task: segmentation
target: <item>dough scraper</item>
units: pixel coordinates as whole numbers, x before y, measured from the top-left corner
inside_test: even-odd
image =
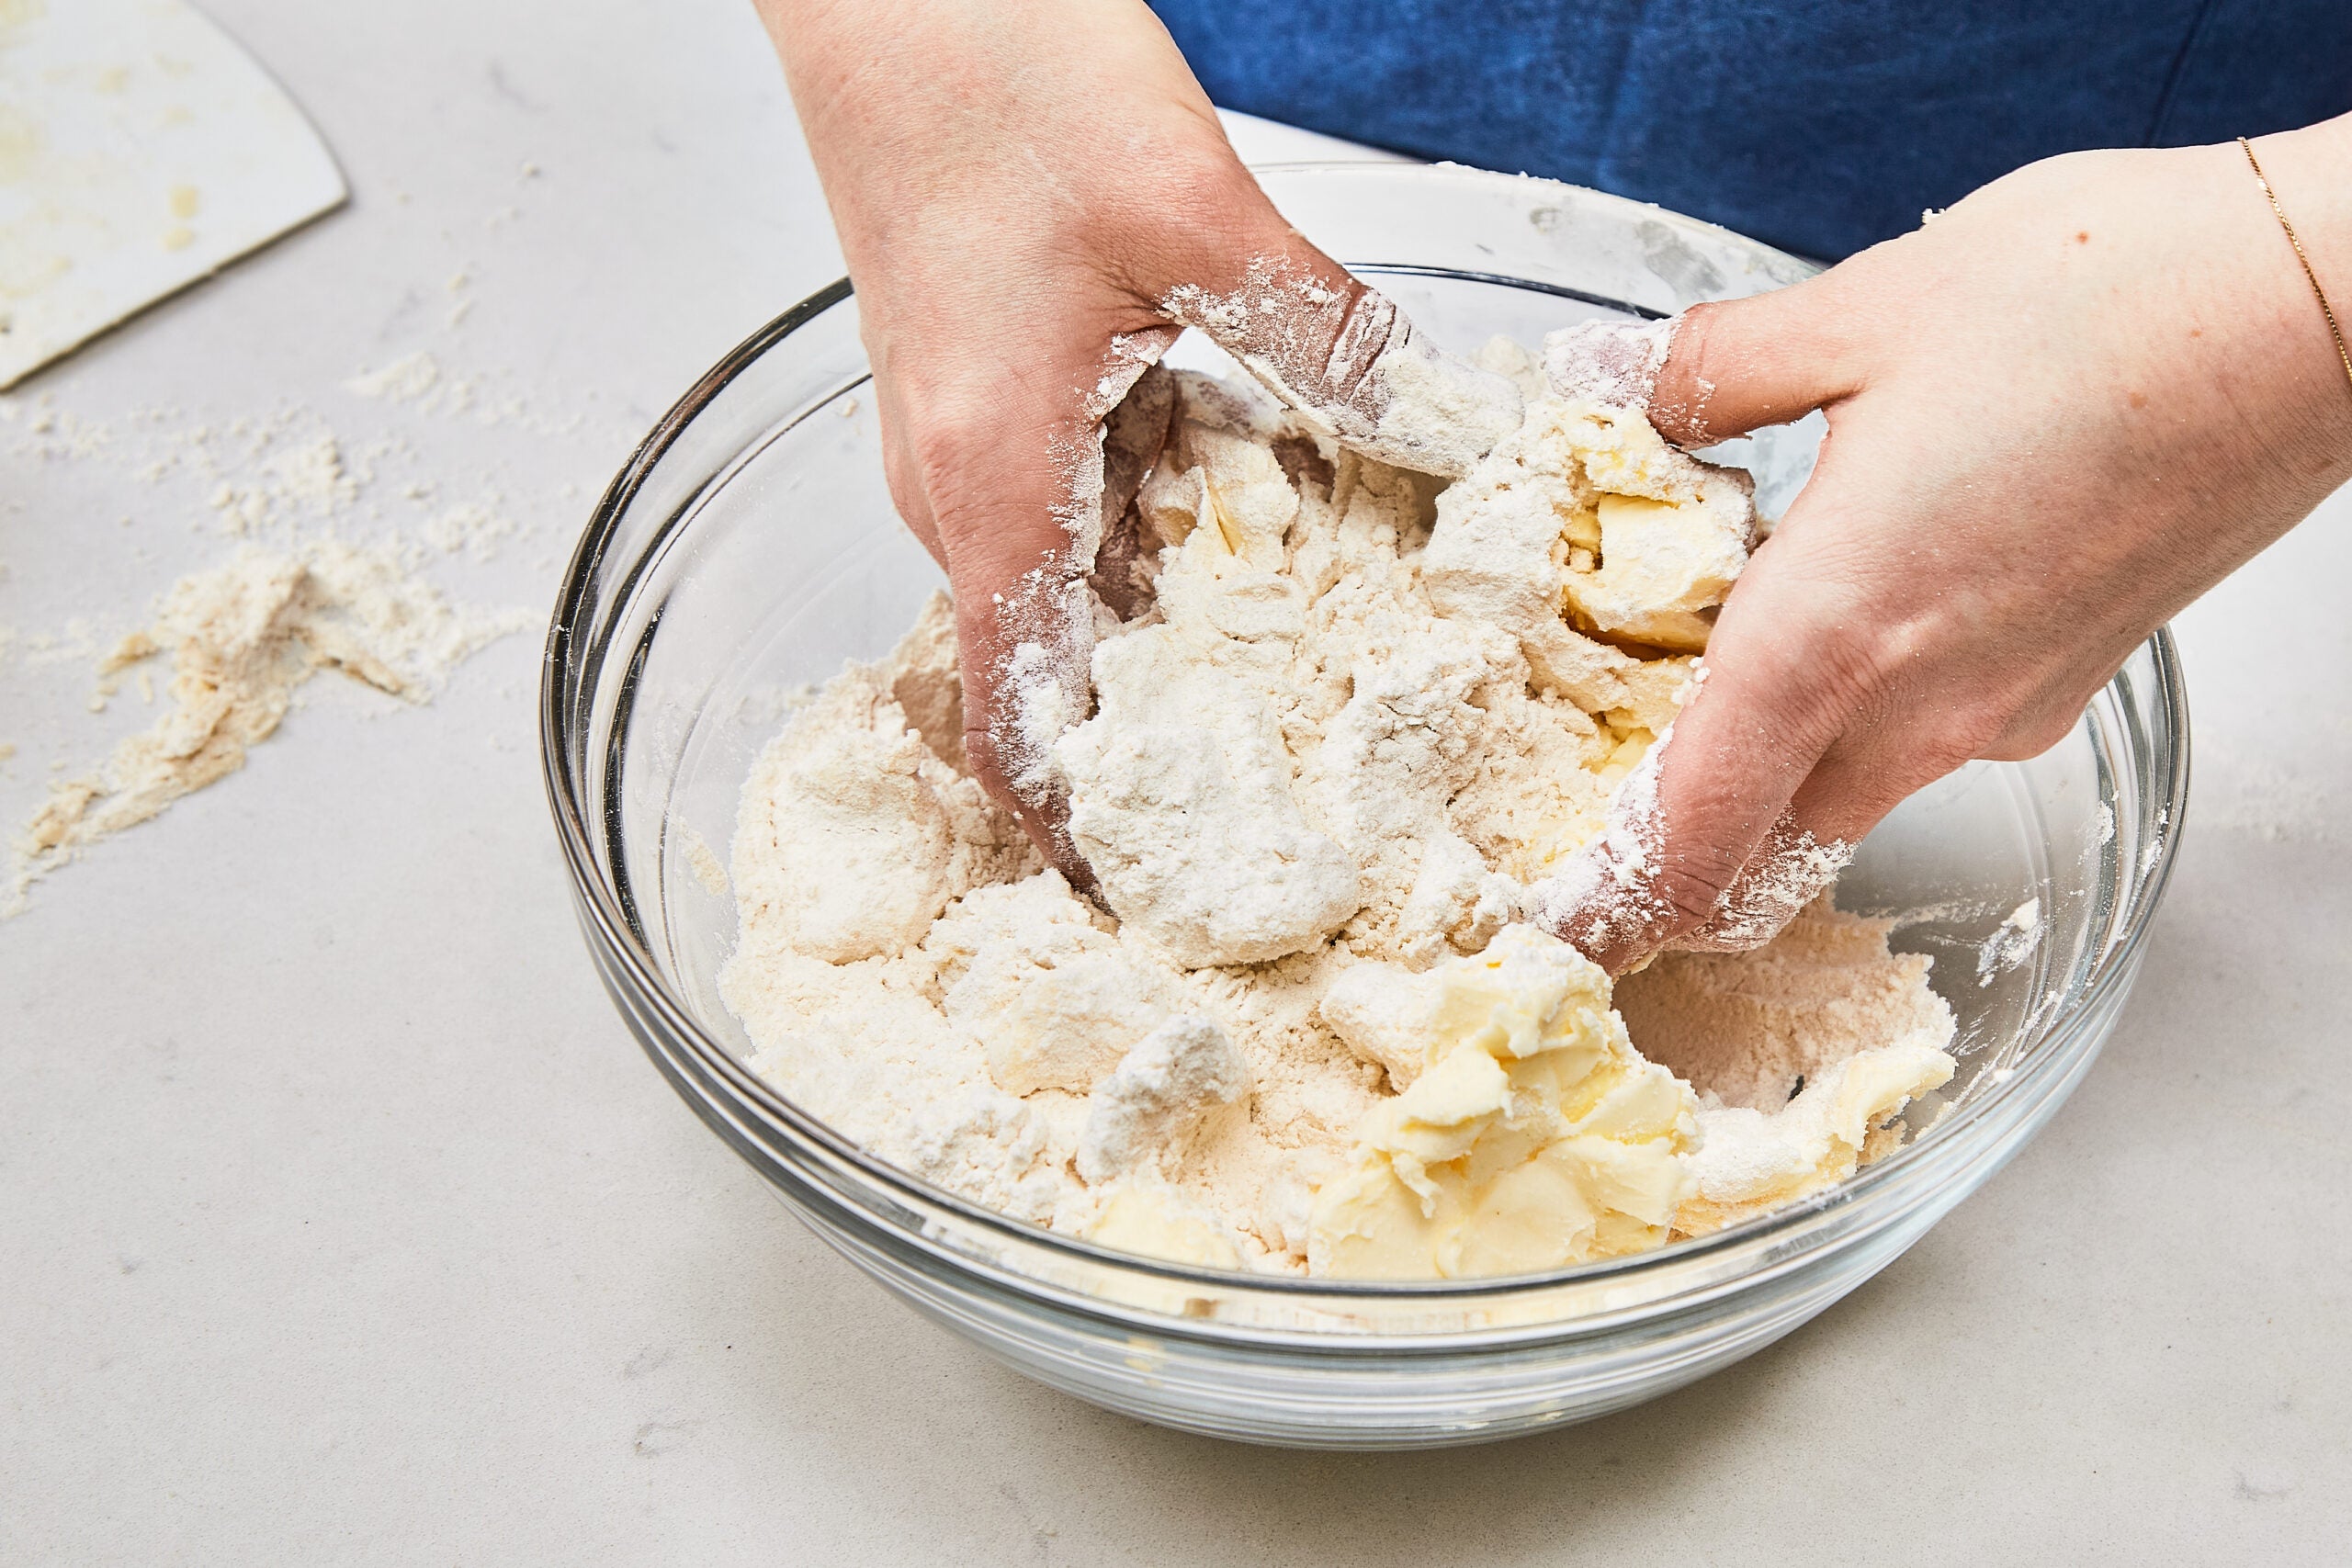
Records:
[[[222,30],[183,0],[0,0],[0,390],[131,316],[345,202],[347,189],[332,156],[303,114],[264,69]]]

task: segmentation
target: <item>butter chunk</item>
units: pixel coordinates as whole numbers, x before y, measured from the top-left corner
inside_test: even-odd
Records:
[[[1244,400],[1235,390],[1192,371],[1173,374],[1178,411],[1171,440],[1138,494],[1138,510],[1158,546],[1182,545],[1206,525],[1219,548],[1258,569],[1279,570],[1284,563],[1283,538],[1299,510],[1299,496],[1269,443],[1283,423],[1279,414]]]
[[[1229,1269],[1241,1266],[1238,1250],[1216,1220],[1161,1181],[1147,1179],[1118,1182],[1109,1189],[1091,1218],[1077,1228],[1082,1238],[1111,1248],[1182,1264]]]
[[[1472,473],[1438,495],[1436,525],[1419,559],[1420,578],[1440,615],[1494,625],[1523,637],[1544,622],[1558,621],[1558,576],[1569,542],[1595,548],[1600,544],[1591,487],[1577,463],[1570,425],[1562,419],[1565,406],[1547,402],[1530,411],[1527,425],[1491,452]]]
[[[1672,697],[1689,673],[1687,659],[1643,659],[1579,633],[1566,618],[1571,609],[1596,631],[1679,653],[1702,650],[1710,626],[1704,613],[1720,604],[1744,565],[1753,538],[1752,481],[1741,471],[1705,464],[1670,446],[1636,413],[1587,402],[1547,400],[1532,407],[1523,427],[1437,499],[1438,523],[1421,557],[1421,576],[1434,607],[1445,616],[1496,625],[1519,637],[1537,688],[1558,692],[1589,713],[1655,731],[1672,719]]]
[[[1238,434],[1187,423],[1182,433],[1185,446],[1196,457],[1208,513],[1226,549],[1256,568],[1279,570],[1284,562],[1283,540],[1299,509],[1298,496],[1270,447]]]
[[[1687,655],[1645,660],[1581,634],[1556,615],[1524,633],[1521,645],[1530,665],[1532,682],[1539,690],[1559,694],[1589,714],[1602,716],[1623,728],[1661,731],[1674,719],[1693,663]]]
[[[1609,976],[1566,944],[1529,926],[1508,926],[1479,956],[1449,960],[1419,976],[1378,975],[1382,965],[1360,964],[1337,982],[1322,1010],[1334,1031],[1366,1057],[1409,1067],[1416,1043],[1421,1067],[1401,1092],[1366,1115],[1346,1165],[1319,1188],[1309,1218],[1309,1271],[1349,1278],[1458,1278],[1534,1271],[1660,1245],[1694,1185],[1683,1161],[1697,1141],[1697,1101],[1686,1084],[1635,1054],[1610,1004]]]
[[[1562,440],[1572,451],[1587,483],[1597,491],[1670,502],[1698,501],[1709,478],[1738,472],[1705,464],[1665,442],[1640,412],[1585,400],[1562,400],[1557,419]]]
[[[1720,605],[1747,560],[1753,514],[1745,493],[1727,482],[1707,481],[1697,501],[1675,502],[1603,493],[1595,502],[1602,538],[1599,567],[1591,571],[1568,570],[1562,581],[1566,602],[1600,629],[1669,650],[1702,651],[1713,624],[1702,613]]]

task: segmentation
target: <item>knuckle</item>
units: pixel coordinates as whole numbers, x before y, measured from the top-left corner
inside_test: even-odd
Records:
[[[916,468],[933,496],[944,496],[985,475],[1001,458],[1005,436],[1001,411],[992,411],[983,399],[957,392],[932,396],[911,418],[909,439]]]
[[[1722,327],[1727,305],[1721,302],[1704,302],[1690,306],[1683,313],[1671,339],[1663,370],[1678,370],[1681,379],[1706,378],[1722,367],[1717,363]]]
[[[963,406],[948,406],[927,420],[912,442],[911,483],[922,491],[931,519],[958,575],[972,572],[974,584],[1006,582],[1049,558],[1069,538],[1053,519],[1051,502],[1031,473],[1023,473],[1001,423],[993,423]],[[1035,470],[1046,471],[1047,455],[1041,441]]]
[[[1603,838],[1578,852],[1579,871],[1540,888],[1535,921],[1614,973],[1715,917],[1732,874],[1710,870],[1719,863],[1712,856],[1690,857],[1676,852],[1671,862],[1651,851],[1630,865],[1617,845]]]
[[[1973,697],[1940,705],[1928,731],[1932,757],[1946,772],[1972,760],[2019,761],[2037,757],[2065,739],[2078,723],[2088,695],[2026,676]]]
[[[1728,855],[1710,848],[1679,854],[1675,863],[1660,867],[1652,879],[1651,889],[1660,907],[1657,914],[1662,934],[1673,934],[1701,926],[1715,918],[1736,872]]]
[[[2071,708],[2046,707],[2018,716],[1986,741],[1976,754],[1992,761],[2018,761],[2032,760],[2063,742],[2075,727],[2080,712],[2080,705]]]
[[[1266,248],[1260,228],[1282,226],[1252,178],[1224,144],[1190,136],[1156,141],[1140,157],[1141,173],[1121,183],[1114,196],[1093,215],[1088,234],[1074,237],[1101,265],[1108,281],[1137,303],[1152,308],[1180,285],[1213,283],[1218,272],[1235,270],[1239,261]]]
[[[1222,142],[1189,138],[1163,141],[1153,153],[1158,176],[1151,182],[1169,209],[1168,216],[1181,222],[1193,214],[1226,209],[1258,194],[1255,182]]]
[[[1794,629],[1801,668],[1792,672],[1791,688],[1799,709],[1829,732],[1815,738],[1824,745],[1882,733],[1965,736],[1971,744],[1987,744],[2007,715],[1998,705],[1967,694],[1955,699],[1947,694],[1952,626],[1941,610],[1886,603],[1886,596],[1860,587],[1816,590]],[[1835,582],[1846,580],[1833,564],[1826,574]]]
[[[1894,675],[1908,663],[1912,654],[1904,627],[1871,626],[1842,615],[1815,627],[1806,640],[1814,705],[1842,716],[1866,716],[1884,705],[1884,695]]]
[[[1889,708],[1892,676],[1905,663],[1905,652],[1891,645],[1885,632],[1868,624],[1834,593],[1815,590],[1765,613],[1770,627],[1760,636],[1743,636],[1735,656],[1751,676],[1740,685],[1773,726],[1778,739],[1788,748],[1822,751],[1850,732],[1875,725]]]
[[[935,524],[919,461],[906,442],[885,434],[884,470],[887,487],[899,514],[921,536],[935,533]]]
[[[1979,704],[1961,704],[1938,715],[1928,732],[1921,758],[1924,764],[1935,768],[1939,774],[1951,771],[1971,761],[1990,756],[1998,748],[2010,725],[2010,715],[2001,706]]]

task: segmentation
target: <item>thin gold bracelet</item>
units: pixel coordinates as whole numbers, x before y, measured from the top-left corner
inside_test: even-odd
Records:
[[[2277,195],[2263,171],[2249,140],[2240,136],[2238,142],[2245,155],[2258,185],[2275,214],[2308,280],[2328,326],[2345,370],[2348,384],[2352,384],[2352,350],[2347,350],[2345,335],[2305,251]]]

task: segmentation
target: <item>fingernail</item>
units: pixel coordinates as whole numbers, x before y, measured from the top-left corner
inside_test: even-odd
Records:
[[[1632,322],[1595,320],[1576,323],[1546,335],[1544,346],[1544,368],[1547,385],[1559,398],[1585,400],[1645,413],[1680,317],[1654,321]]]

